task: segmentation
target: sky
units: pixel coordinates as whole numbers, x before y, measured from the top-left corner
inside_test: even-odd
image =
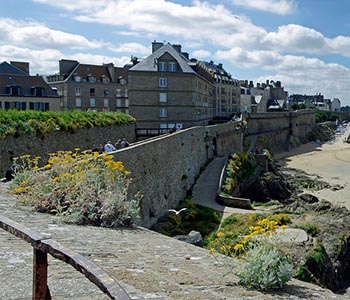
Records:
[[[219,63],[236,79],[263,83],[267,80],[281,81],[284,88],[290,94],[324,95],[327,99],[340,98],[342,106],[350,105],[350,0],[199,0],[57,0],[2,0],[0,14],[0,61],[26,61],[30,63],[30,74],[57,74],[60,59],[70,59],[89,64],[113,63],[117,66],[121,67],[130,62],[131,55],[142,59],[151,54],[151,45],[153,41],[182,45],[182,51],[189,53],[191,58]]]

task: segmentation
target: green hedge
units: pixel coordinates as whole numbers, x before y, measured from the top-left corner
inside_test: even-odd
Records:
[[[101,127],[115,125],[130,124],[135,122],[134,118],[123,113],[115,112],[78,112],[74,111],[60,112],[23,111],[12,110],[0,110],[0,138],[2,139],[10,135],[17,136],[34,133],[37,134],[45,134],[54,130],[58,130],[74,132],[78,129],[86,128]]]

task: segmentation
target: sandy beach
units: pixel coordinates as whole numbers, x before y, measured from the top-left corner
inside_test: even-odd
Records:
[[[304,171],[312,178],[316,178],[318,175],[318,179],[326,182],[333,186],[339,186],[343,188],[336,190],[328,189],[324,189],[317,191],[312,191],[308,190],[307,192],[316,196],[320,199],[324,199],[341,206],[344,206],[350,209],[350,144],[343,142],[343,139],[349,135],[350,130],[348,126],[343,135],[337,135],[334,141],[321,144],[315,142],[307,143],[288,152],[285,152],[275,156],[276,160],[287,168],[292,168]]]

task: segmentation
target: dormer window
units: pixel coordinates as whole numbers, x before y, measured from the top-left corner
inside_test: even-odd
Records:
[[[169,71],[172,72],[176,72],[176,63],[174,62],[169,62]]]
[[[158,70],[161,71],[167,71],[167,63],[165,62],[159,62],[158,66]]]
[[[21,88],[18,86],[8,86],[7,89],[7,93],[12,96],[20,96],[21,94]]]
[[[110,82],[108,77],[102,77],[102,80],[103,84],[109,84],[109,82]]]
[[[74,79],[76,82],[81,82],[82,78],[80,77],[82,76],[76,75],[75,74]]]
[[[41,97],[45,96],[45,89],[42,87],[32,87],[32,95],[35,97]]]
[[[96,83],[96,78],[92,76],[90,76],[88,77],[89,83]]]

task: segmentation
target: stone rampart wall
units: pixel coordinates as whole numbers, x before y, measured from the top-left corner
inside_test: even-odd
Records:
[[[123,162],[127,170],[132,172],[131,176],[133,180],[130,187],[129,196],[132,197],[135,193],[139,192],[143,195],[141,208],[142,220],[142,226],[149,227],[155,223],[168,209],[176,207],[180,201],[184,199],[187,193],[191,188],[202,167],[213,158],[214,154],[213,139],[216,138],[217,150],[217,154],[223,156],[227,155],[233,152],[241,152],[241,147],[242,131],[237,129],[237,124],[233,123],[226,123],[226,124],[203,127],[194,127],[167,135],[119,150],[115,153],[116,159]]]
[[[101,127],[97,127],[89,129],[80,129],[73,133],[61,131],[54,131],[51,133],[44,136],[34,135],[25,135],[17,137],[9,136],[5,139],[0,139],[0,178],[4,177],[6,170],[10,168],[11,164],[9,151],[13,152],[15,156],[30,154],[34,156],[41,156],[45,162],[48,157],[47,154],[61,150],[73,150],[74,148],[87,149],[91,149],[94,144],[102,144],[103,145],[109,140],[115,143],[118,139],[125,138],[131,142],[135,141],[135,124],[129,125]]]
[[[241,152],[243,148],[243,130],[239,128],[238,123],[230,122],[224,124],[190,128],[181,131],[136,143],[127,148],[119,150],[115,153],[116,159],[123,162],[127,170],[131,171],[132,182],[130,187],[129,198],[139,191],[143,196],[141,210],[143,226],[149,227],[157,221],[167,210],[176,206],[186,195],[193,185],[202,168],[216,155],[221,156],[226,156],[234,152]],[[104,143],[108,140],[115,141],[124,136],[131,142],[135,141],[135,127],[131,126],[109,127],[80,130],[76,133],[71,133],[56,131],[43,137],[32,136],[10,137],[0,141],[1,161],[2,174],[10,166],[8,150],[13,150],[16,156],[30,154],[42,156],[46,153],[62,150],[70,150],[76,147],[83,149],[90,149],[94,143]],[[314,124],[310,113],[303,112],[301,113],[282,113],[254,114],[248,121],[248,128],[244,130],[244,135],[257,136],[255,142],[262,142],[264,147],[269,149],[273,153],[285,151],[291,129],[297,140],[299,135],[303,137],[311,130]],[[260,136],[264,136],[261,140]]]

